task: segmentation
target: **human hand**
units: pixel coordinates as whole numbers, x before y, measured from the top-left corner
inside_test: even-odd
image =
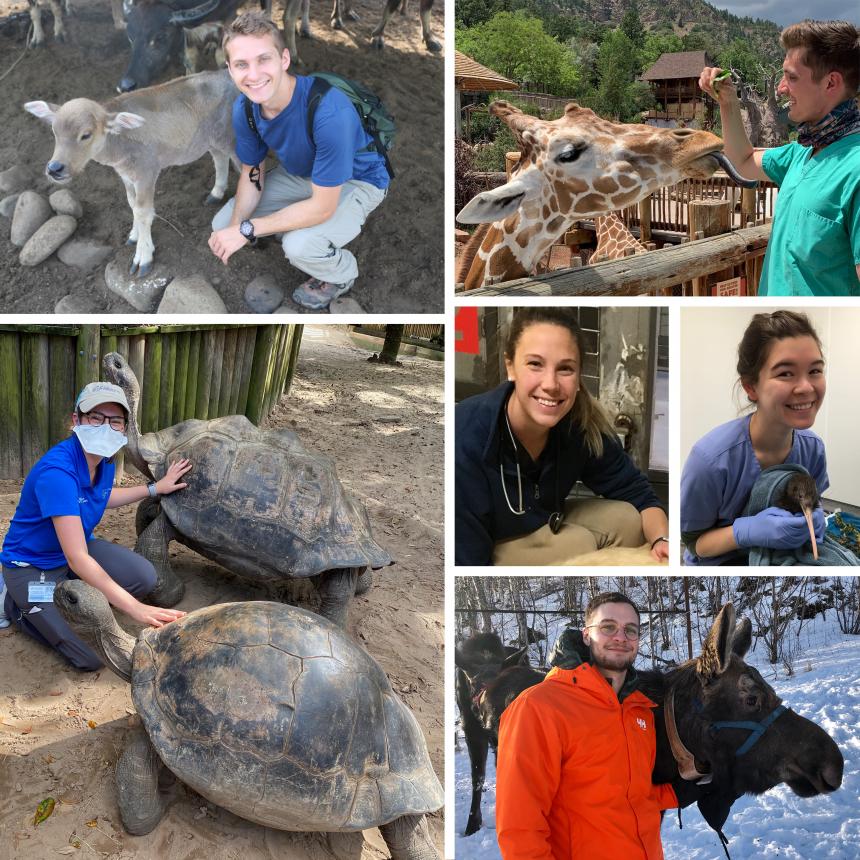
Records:
[[[724,70],[718,67],[704,67],[699,79],[699,87],[712,98],[722,107],[727,106],[732,102],[738,102],[737,94],[731,70]]]
[[[187,614],[185,611],[152,606],[136,601],[136,604],[127,613],[137,622],[156,628],[160,628],[166,624],[183,617]]]
[[[181,477],[192,469],[192,463],[186,458],[175,461],[170,464],[165,475],[155,484],[156,490],[159,495],[168,495],[176,491],[187,487],[187,483],[180,482]]]
[[[824,540],[826,528],[826,520],[822,507],[818,507],[813,510],[812,514],[813,530],[814,530],[816,543],[822,543]]]
[[[248,241],[241,233],[238,225],[233,225],[214,232],[210,235],[208,245],[217,258],[218,257],[226,266],[231,255],[249,243]]]
[[[662,539],[656,542],[650,551],[652,556],[658,563],[662,563],[664,561],[668,561],[669,555],[669,545],[668,540]]]
[[[793,549],[801,546],[810,538],[806,521],[802,514],[793,514],[778,507],[769,507],[755,515],[736,519],[732,526],[737,546],[742,548],[763,547],[774,549]]]

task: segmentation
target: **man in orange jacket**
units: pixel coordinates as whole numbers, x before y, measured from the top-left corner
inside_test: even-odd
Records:
[[[542,682],[520,694],[501,716],[497,763],[496,828],[503,860],[565,860],[593,856],[621,857],[625,860],[663,860],[659,811],[679,806],[671,785],[653,785],[650,779],[656,755],[656,738],[653,714],[654,703],[638,690],[634,662],[639,649],[639,609],[624,595],[616,592],[597,595],[588,606],[581,637],[590,651],[590,660],[568,669],[553,668]]]

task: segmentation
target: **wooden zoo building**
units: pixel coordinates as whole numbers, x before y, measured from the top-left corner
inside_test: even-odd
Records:
[[[0,479],[22,479],[49,448],[69,435],[73,408],[78,393],[88,383],[102,378],[101,361],[106,354],[117,351],[126,359],[142,387],[137,419],[142,433],[150,432],[190,418],[207,419],[241,413],[257,424],[266,418],[290,385],[295,369],[303,325],[164,325],[142,326],[104,325],[4,325],[0,327]],[[117,481],[122,475],[118,458]]]
[[[647,82],[658,104],[656,108],[642,115],[643,121],[670,126],[695,122],[700,127],[712,127],[714,102],[705,98],[698,86],[698,81],[704,66],[712,66],[715,62],[703,51],[663,53],[654,64],[642,74],[641,80]]]

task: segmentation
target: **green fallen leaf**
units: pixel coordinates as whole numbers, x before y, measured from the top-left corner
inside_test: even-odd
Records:
[[[55,799],[49,796],[39,803],[34,818],[34,826],[36,826],[47,819],[52,813],[55,807]]]

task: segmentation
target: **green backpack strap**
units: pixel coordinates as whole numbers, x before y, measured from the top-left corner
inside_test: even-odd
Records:
[[[333,74],[329,74],[326,78],[321,75],[311,75],[313,81],[308,100],[307,125],[307,134],[313,144],[313,124],[316,111],[324,95],[334,86],[341,90],[352,102],[359,116],[362,127],[373,139],[374,143],[365,149],[369,151],[374,150],[382,156],[390,179],[394,178],[395,174],[385,146],[373,117],[365,114],[362,109],[360,100],[356,99],[354,92],[355,86],[352,82]],[[337,86],[340,81],[344,82],[342,86]]]

